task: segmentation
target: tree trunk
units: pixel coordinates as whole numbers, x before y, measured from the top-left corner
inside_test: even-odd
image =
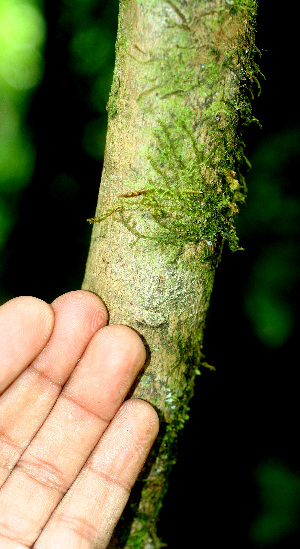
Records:
[[[250,103],[253,87],[257,82],[258,69],[253,59],[256,50],[254,44],[255,0],[120,0],[120,8],[114,77],[108,106],[109,118],[105,158],[98,203],[83,288],[99,294],[109,309],[110,323],[128,324],[141,335],[148,352],[148,359],[131,395],[148,401],[157,409],[161,423],[160,435],[142,475],[133,492],[128,512],[115,531],[110,547],[159,548],[163,545],[156,535],[156,524],[167,486],[168,475],[174,462],[177,437],[187,419],[195,376],[201,367],[203,330],[216,268],[225,239],[233,250],[239,249],[233,221],[240,202],[244,200],[245,182],[239,171],[244,158],[240,131],[242,124],[252,121]]]

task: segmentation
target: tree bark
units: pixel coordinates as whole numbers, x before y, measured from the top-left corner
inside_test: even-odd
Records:
[[[131,498],[126,515],[115,531],[110,547],[127,548],[158,548],[163,546],[156,533],[156,526],[171,466],[174,462],[177,437],[187,419],[194,381],[203,360],[202,347],[205,318],[213,285],[215,269],[219,261],[224,239],[234,251],[238,246],[234,225],[239,203],[245,199],[245,184],[239,169],[244,159],[241,125],[251,121],[251,94],[257,80],[258,69],[255,60],[254,32],[256,9],[256,0],[120,0],[120,8],[114,77],[108,106],[109,118],[104,165],[96,214],[83,288],[101,296],[109,309],[110,323],[128,324],[140,334],[147,348],[148,357],[144,370],[137,380],[131,395],[148,401],[157,409],[161,423],[160,435]]]

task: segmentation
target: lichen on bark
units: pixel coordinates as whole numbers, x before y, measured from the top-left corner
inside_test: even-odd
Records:
[[[109,118],[105,159],[95,220],[83,288],[99,294],[109,308],[110,322],[130,325],[142,336],[148,352],[148,359],[131,395],[144,399],[156,406],[161,422],[161,431],[147,466],[134,492],[129,512],[117,528],[110,547],[160,548],[162,544],[156,533],[156,526],[171,466],[174,461],[177,437],[188,417],[188,408],[195,378],[202,360],[203,330],[215,273],[225,238],[233,249],[239,248],[234,224],[239,202],[244,200],[245,183],[240,171],[244,156],[240,126],[252,120],[250,99],[257,82],[258,69],[255,60],[254,29],[256,0],[121,0],[114,78],[108,106]]]

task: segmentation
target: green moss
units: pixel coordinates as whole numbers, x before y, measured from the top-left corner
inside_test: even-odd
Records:
[[[137,99],[140,108],[155,121],[147,131],[146,141],[151,145],[141,152],[147,160],[147,176],[142,188],[135,178],[127,182],[131,190],[118,197],[113,207],[100,218],[92,221],[100,221],[113,214],[123,222],[126,227],[138,237],[158,246],[173,257],[183,251],[186,244],[198,245],[202,242],[207,258],[220,240],[227,240],[232,250],[240,250],[234,222],[239,206],[245,200],[246,186],[241,171],[244,160],[244,144],[241,137],[241,126],[254,120],[251,113],[251,99],[258,81],[259,70],[254,60],[255,55],[253,18],[256,8],[256,0],[228,0],[217,10],[203,2],[190,2],[184,14],[180,7],[180,2],[166,0],[163,4],[169,5],[165,31],[165,39],[159,50],[146,53],[136,48],[136,55],[130,54],[132,61],[143,65],[144,88]],[[113,89],[110,98],[110,116],[115,116],[117,111],[115,93]],[[246,29],[244,35],[236,30],[241,28],[241,19]],[[146,5],[154,8],[157,2],[153,0]],[[201,20],[201,34],[199,30],[199,20]]]
[[[147,524],[145,526],[141,528],[138,532],[136,532],[134,536],[131,536],[128,540],[126,544],[126,548],[131,549],[143,549],[145,546],[145,541],[149,538],[149,534]]]

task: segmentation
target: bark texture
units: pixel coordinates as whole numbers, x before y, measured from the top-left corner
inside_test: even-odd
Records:
[[[128,324],[141,335],[148,351],[148,361],[130,396],[146,399],[157,409],[161,422],[161,431],[157,442],[133,493],[127,514],[116,530],[110,547],[158,548],[164,545],[156,535],[156,526],[171,466],[174,462],[177,436],[187,418],[195,378],[201,364],[203,331],[216,268],[225,238],[234,250],[238,247],[234,226],[234,217],[244,196],[245,183],[238,170],[243,158],[243,145],[240,134],[240,125],[251,120],[251,114],[248,92],[257,80],[257,68],[253,60],[254,52],[253,30],[256,6],[254,1],[226,0],[121,0],[114,78],[108,106],[109,118],[105,159],[95,220],[83,288],[100,295],[109,309],[110,323]]]

